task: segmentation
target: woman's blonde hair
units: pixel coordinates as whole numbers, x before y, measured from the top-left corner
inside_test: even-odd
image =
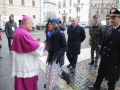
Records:
[[[51,22],[51,26],[52,24],[54,31],[57,27],[58,29],[58,25],[53,22]]]

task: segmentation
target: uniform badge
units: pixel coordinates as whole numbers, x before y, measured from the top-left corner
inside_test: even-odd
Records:
[[[112,15],[116,10],[117,9],[112,9],[111,12]]]

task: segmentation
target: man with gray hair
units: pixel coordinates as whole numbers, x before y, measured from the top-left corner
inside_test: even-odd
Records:
[[[9,20],[10,21],[6,22],[5,27],[5,31],[8,41],[8,45],[10,52],[11,50],[11,40],[13,39],[14,33],[17,28],[17,25],[15,21],[14,20],[14,16],[10,16],[9,19]]]
[[[68,38],[67,45],[68,43],[67,56],[67,57],[70,63],[67,67],[69,67],[67,68],[71,67],[70,70],[71,73],[74,73],[75,71],[77,60],[78,54],[80,54],[81,44],[85,39],[86,37],[84,28],[78,25],[78,23],[77,18],[72,18],[71,20],[71,24],[68,28],[67,30]]]

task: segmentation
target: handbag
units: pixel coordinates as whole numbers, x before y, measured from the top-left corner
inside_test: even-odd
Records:
[[[52,90],[56,84],[60,77],[62,73],[62,71],[60,67],[59,63],[57,63],[53,61],[52,64],[48,64],[46,68],[46,90]]]

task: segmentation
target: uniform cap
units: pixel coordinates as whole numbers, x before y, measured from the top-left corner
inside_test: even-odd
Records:
[[[110,17],[116,17],[120,16],[120,11],[116,8],[112,8],[110,11]]]
[[[100,16],[97,14],[96,13],[93,17],[94,19],[98,19]]]

